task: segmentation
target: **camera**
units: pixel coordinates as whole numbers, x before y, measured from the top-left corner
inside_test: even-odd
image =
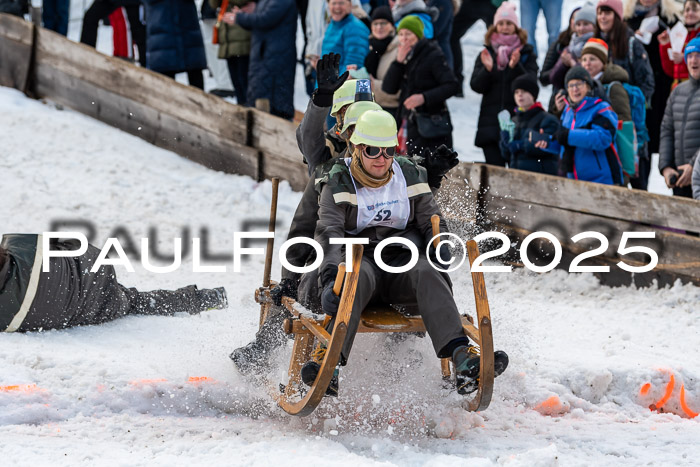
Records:
[[[675,174],[671,175],[669,179],[671,185],[674,186],[676,185],[678,178],[682,176],[684,172],[684,170],[682,169],[678,169],[678,173],[677,175]]]

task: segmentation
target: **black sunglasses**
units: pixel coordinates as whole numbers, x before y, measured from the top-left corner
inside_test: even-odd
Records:
[[[387,147],[383,147],[365,146],[363,151],[366,157],[371,159],[375,159],[379,157],[383,154],[386,159],[389,159],[395,156],[396,150],[396,146]]]

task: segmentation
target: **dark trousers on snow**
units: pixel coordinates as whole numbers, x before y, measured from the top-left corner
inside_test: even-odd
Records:
[[[134,288],[127,288],[118,283],[113,265],[102,266],[95,272],[90,271],[101,251],[90,244],[86,253],[76,258],[52,258],[49,272],[41,274],[36,295],[27,315],[19,328],[19,332],[66,328],[75,326],[100,324],[133,314],[159,315],[172,315],[178,312],[199,313],[203,308],[203,301],[194,285],[173,291],[159,290],[148,292],[140,292]],[[52,242],[52,250],[77,250],[79,246],[78,241]]]
[[[40,330],[59,329],[76,326],[97,325],[130,315],[150,315],[171,316],[179,312],[196,313],[201,311],[201,301],[195,296],[196,286],[189,286],[174,291],[166,290],[158,290],[146,292],[141,292],[134,288],[127,288],[115,282],[103,290],[99,306],[82,306],[77,309],[55,309],[51,314],[38,314],[28,313],[19,330],[23,332],[28,332]]]
[[[80,42],[93,47],[96,46],[98,28],[100,20],[106,17],[117,8],[120,8],[119,2],[114,2],[107,0],[96,0],[88,9],[84,15]],[[124,7],[126,11],[133,43],[137,46],[139,57],[139,61],[141,65],[145,65],[146,51],[146,26],[140,21],[139,12],[139,5],[129,5]]]
[[[247,99],[246,99],[248,83],[249,56],[234,56],[226,58],[231,80],[236,96],[238,105],[246,105]]]
[[[466,338],[462,325],[459,312],[452,296],[451,284],[447,274],[438,271],[431,266],[425,256],[421,255],[416,265],[407,272],[398,274],[383,271],[366,255],[362,261],[358,283],[347,334],[342,352],[341,365],[346,363],[352,347],[359,325],[362,311],[371,303],[392,304],[416,304],[432,342],[436,355],[441,358],[451,357],[448,345],[455,339]],[[390,259],[384,259],[387,265],[397,267],[408,263],[410,259],[410,252],[401,250]]]

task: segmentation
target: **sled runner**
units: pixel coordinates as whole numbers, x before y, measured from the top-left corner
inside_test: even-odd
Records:
[[[363,252],[362,245],[352,245],[352,272],[347,272],[344,264],[340,264],[333,291],[340,296],[340,303],[333,328],[329,332],[326,328],[330,318],[313,314],[291,298],[285,296],[281,302],[293,316],[284,321],[284,333],[295,335],[288,375],[288,383],[280,386],[281,393],[276,398],[281,408],[291,415],[305,416],[311,414],[325,395],[339,361],[351,314],[358,281]],[[462,316],[462,324],[467,335],[480,350],[480,374],[478,388],[465,402],[465,409],[472,411],[486,410],[491,400],[494,380],[494,354],[490,314],[483,273],[472,272],[478,328],[469,316]],[[402,333],[427,332],[420,315],[407,315],[388,305],[379,307],[370,306],[362,312],[358,333]],[[301,368],[309,359],[317,342],[325,345],[326,351],[314,384],[307,388],[301,381]],[[271,302],[269,291],[275,284],[266,276],[267,284],[256,290],[255,299],[261,306],[261,323]],[[474,239],[466,242],[470,266],[479,255],[478,247]],[[443,379],[450,380],[452,373],[450,358],[441,359],[441,368]],[[438,234],[436,227],[439,223],[438,215],[433,218],[433,233]],[[268,247],[266,262],[272,263],[272,248]],[[276,209],[274,196],[271,219]],[[275,226],[271,220],[271,230]],[[270,269],[266,266],[266,275]]]

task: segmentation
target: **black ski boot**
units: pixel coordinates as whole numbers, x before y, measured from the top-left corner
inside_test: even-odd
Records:
[[[267,367],[269,354],[269,350],[265,344],[259,339],[255,339],[245,346],[236,349],[229,355],[238,369],[243,374],[248,375],[259,372],[263,368]]]
[[[466,346],[460,346],[455,349],[453,353],[452,359],[455,375],[455,382],[457,390],[459,394],[469,394],[477,390],[479,385],[480,361],[480,355],[478,349],[470,345]],[[496,377],[503,373],[507,367],[509,362],[507,354],[501,350],[494,352],[494,376]]]
[[[226,291],[223,287],[218,287],[220,288],[196,290],[195,294],[199,300],[200,304],[200,311],[207,311],[215,309],[224,309],[228,307],[228,303]]]
[[[289,341],[288,336],[283,332],[282,324],[287,317],[291,316],[287,310],[281,307],[272,306],[269,311],[266,320],[256,334],[255,339],[245,346],[236,349],[229,355],[240,372],[246,375],[254,374],[259,374],[264,371],[269,366],[271,357],[275,350],[283,346]]]
[[[303,365],[301,372],[301,378],[304,384],[311,386],[313,385],[320,370],[323,359],[327,350],[325,346],[319,343],[312,354],[312,360]],[[338,368],[335,367],[333,376],[325,393],[326,396],[338,397],[339,382],[338,380],[339,372]]]

